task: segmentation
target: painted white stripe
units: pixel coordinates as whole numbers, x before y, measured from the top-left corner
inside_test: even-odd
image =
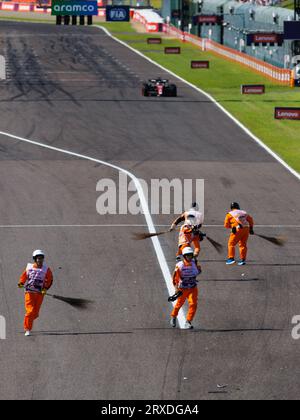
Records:
[[[175,73],[162,66],[129,45],[113,36],[106,28],[96,25],[92,25],[95,27],[103,30],[106,34],[117,42],[121,44],[145,59],[151,63],[156,66],[177,78],[187,85],[199,92],[206,97],[212,102],[233,121],[248,135],[260,146],[265,150],[299,180],[300,180],[300,174],[291,167],[278,155],[273,151],[257,137],[247,128],[231,114],[210,95],[206,92],[189,82],[179,76]]]
[[[17,228],[15,229],[22,228],[75,228],[96,228],[98,227],[103,228],[107,227],[109,228],[114,227],[118,228],[123,227],[148,227],[148,226],[144,224],[137,225],[139,224],[84,224],[37,224],[35,225],[0,225],[0,228]]]
[[[6,61],[4,56],[0,55],[0,78],[1,80],[5,80],[6,78]]]
[[[125,174],[131,179],[132,179],[139,196],[142,210],[150,233],[156,233],[154,225],[144,193],[142,186],[138,178],[130,172],[122,168],[104,161],[56,147],[51,146],[35,141],[27,139],[4,132],[0,131],[0,135],[1,135],[20,141],[29,144],[75,157],[98,163],[116,170]],[[158,237],[153,237],[151,238],[156,254],[165,282],[169,295],[173,295],[174,291],[171,275],[165,256],[163,252]],[[178,316],[178,321],[180,328],[184,328],[185,320],[184,310],[181,310]]]

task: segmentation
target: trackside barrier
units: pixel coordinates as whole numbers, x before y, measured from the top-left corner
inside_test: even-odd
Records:
[[[181,39],[182,42],[185,42],[186,38],[186,35],[190,35],[170,25],[164,24],[163,27],[163,33],[164,31],[167,35]],[[194,38],[197,38],[198,42],[201,43],[201,39],[197,37]],[[198,45],[201,46],[201,45],[202,44]],[[190,40],[189,42],[191,42]]]
[[[211,51],[227,59],[241,64],[271,79],[284,84],[291,85],[292,71],[288,69],[282,69],[250,56],[217,43],[211,40],[198,37],[180,30],[169,25],[163,24],[163,30],[166,34],[180,39],[184,42],[188,42],[200,47],[202,51]]]
[[[206,45],[207,49],[232,61],[234,61],[246,66],[266,76],[271,79],[285,84],[290,85],[290,80],[292,76],[291,70],[287,69],[282,69],[257,59],[251,57],[245,54],[231,49],[227,47],[221,46],[213,41],[209,40]]]
[[[151,10],[140,10],[142,11],[135,10],[133,14],[133,21],[143,24],[145,27],[147,32],[162,32],[163,30],[163,19],[156,13]]]

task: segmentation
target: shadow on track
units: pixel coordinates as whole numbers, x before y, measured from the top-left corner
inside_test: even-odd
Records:
[[[71,336],[92,335],[104,335],[125,334],[131,334],[134,332],[130,331],[102,331],[96,332],[98,331],[90,332],[81,332],[61,331],[36,331],[31,333],[33,337],[38,336]]]
[[[264,281],[264,279],[254,278],[240,278],[236,279],[205,279],[200,281],[201,283],[210,282],[246,282],[253,282]]]
[[[199,328],[187,329],[183,329],[167,327],[160,327],[154,328],[156,327],[150,328],[134,328],[133,332],[137,331],[162,331],[164,330],[172,332],[175,331],[180,332],[185,331],[193,333],[232,333],[239,332],[243,333],[252,332],[281,332],[285,331],[284,329],[266,328],[255,328],[233,329],[205,329]]]
[[[255,332],[280,332],[285,331],[284,329],[266,328],[254,328],[234,329],[202,329],[194,328],[195,329],[189,331],[193,332],[198,333],[229,333],[242,332],[240,333]]]
[[[300,263],[252,263],[251,266],[260,266],[281,267],[285,267],[300,266]]]

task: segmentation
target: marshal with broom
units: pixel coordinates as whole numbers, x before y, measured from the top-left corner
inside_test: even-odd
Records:
[[[25,288],[25,305],[26,313],[24,319],[24,328],[26,337],[30,336],[34,321],[39,317],[40,310],[45,296],[48,296],[66,303],[78,309],[85,309],[90,302],[89,300],[61,296],[57,295],[53,295],[48,292],[52,285],[53,281],[53,275],[51,269],[45,265],[44,261],[45,257],[45,253],[41,250],[35,250],[32,255],[33,263],[28,263],[26,268],[20,278],[18,285],[19,288]]]

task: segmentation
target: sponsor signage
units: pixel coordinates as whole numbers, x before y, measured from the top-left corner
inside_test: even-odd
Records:
[[[198,16],[194,16],[193,19],[194,24],[219,24],[221,21],[220,16],[216,15],[196,15]]]
[[[130,20],[130,7],[128,6],[107,6],[106,9],[106,21],[111,22],[129,22]]]
[[[179,47],[165,47],[165,54],[180,54],[181,52],[181,48]]]
[[[242,85],[241,88],[241,93],[244,94],[264,94],[265,92],[265,85]]]
[[[300,120],[300,108],[294,108],[276,107],[275,110],[275,119],[281,119],[296,120]]]
[[[55,15],[66,16],[66,15],[75,16],[81,15],[86,16],[98,16],[98,6],[97,1],[66,1],[52,0],[51,11],[51,15]]]
[[[255,33],[253,34],[248,34],[247,37],[247,44],[248,46],[252,44],[273,44],[277,43],[278,44],[282,44],[283,42],[283,34],[265,33]]]
[[[284,21],[284,39],[291,40],[300,40],[300,21]]]
[[[282,36],[278,34],[255,34],[253,35],[254,41],[254,43],[278,43],[282,40]]]
[[[147,41],[148,44],[160,44],[162,43],[162,39],[160,38],[148,38]]]
[[[191,61],[191,68],[194,69],[208,69],[209,67],[209,61],[199,61],[199,60],[197,61],[193,60],[195,61]]]
[[[17,6],[19,5],[15,4],[3,3],[1,1],[0,6],[1,4],[1,10],[8,10],[13,11],[17,10]]]
[[[147,32],[161,32],[161,28],[162,24],[160,23],[148,23],[147,22],[146,27]]]

